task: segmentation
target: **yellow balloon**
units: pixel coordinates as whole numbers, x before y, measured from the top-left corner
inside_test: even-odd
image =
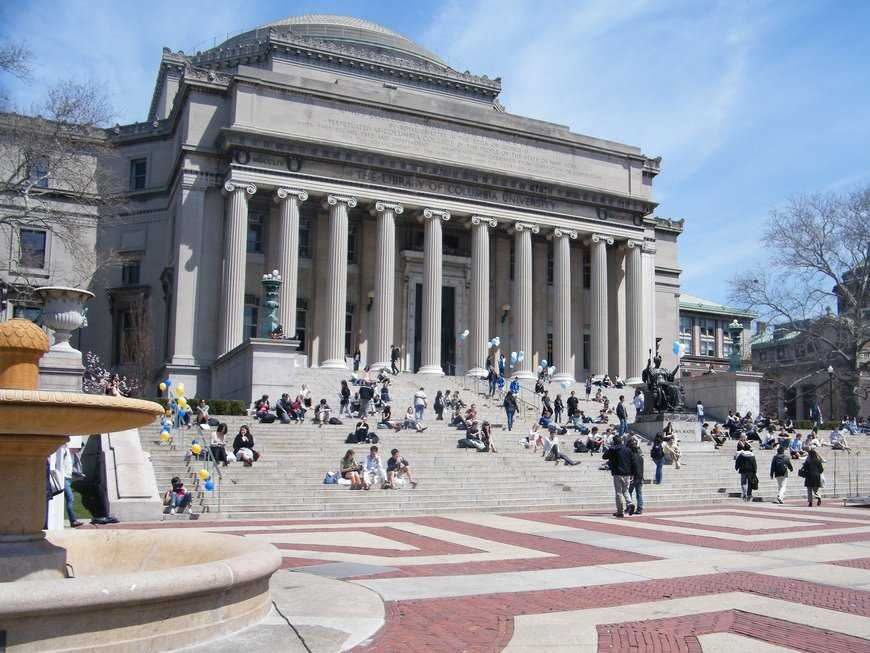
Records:
[[[198,471],[198,476],[200,480],[205,481],[209,479],[210,475],[210,474],[206,469],[202,469]]]
[[[167,386],[166,385],[163,381],[159,385],[159,389],[161,392],[165,392]]]
[[[161,442],[165,442],[169,440],[170,439],[170,435],[168,432],[164,431],[160,433],[160,440]]]
[[[185,398],[181,397],[178,401],[178,405],[182,408],[187,408],[188,404]]]
[[[194,455],[198,455],[201,453],[202,449],[201,445],[197,444],[193,444],[191,447],[191,451]]]
[[[179,395],[183,395],[185,391],[185,387],[183,383],[179,383],[176,387],[177,387],[177,392]]]

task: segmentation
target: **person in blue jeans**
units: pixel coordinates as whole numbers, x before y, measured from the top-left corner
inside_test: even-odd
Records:
[[[65,509],[71,527],[75,528],[80,526],[84,523],[77,519],[74,510],[74,498],[71,483],[73,472],[73,463],[72,456],[66,444],[61,447],[61,461],[64,477],[64,489]]]
[[[654,439],[650,454],[651,458],[656,466],[654,484],[661,484],[662,478],[662,470],[665,460],[665,456],[662,444],[663,440],[661,433],[657,433]]]
[[[632,478],[629,487],[629,496],[634,495],[635,503],[628,506],[628,510],[629,514],[639,515],[643,513],[644,503],[643,494],[644,472],[644,465],[643,454],[636,438],[631,438],[629,444],[629,448],[631,452],[631,458]]]
[[[624,395],[620,395],[618,403],[616,407],[616,414],[619,420],[618,435],[623,436],[627,430],[627,413],[624,402]]]
[[[506,414],[508,431],[512,430],[514,417],[518,407],[517,404],[516,399],[513,392],[509,391],[506,395],[503,404]]]

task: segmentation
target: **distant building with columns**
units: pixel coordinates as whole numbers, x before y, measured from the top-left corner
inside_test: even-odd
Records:
[[[97,276],[82,347],[100,352],[108,363],[124,365],[131,306],[145,302],[149,312],[155,373],[184,381],[191,396],[219,396],[244,375],[239,352],[253,350],[247,360],[270,355],[262,341],[262,274],[277,269],[281,275],[279,318],[285,334],[299,340],[282,364],[339,369],[358,347],[364,365],[383,366],[389,363],[391,344],[400,347],[402,369],[434,374],[480,373],[488,357],[523,351],[524,359],[508,371],[527,378],[545,358],[563,378],[580,379],[589,373],[638,378],[657,334],[669,343],[678,333],[680,274],[676,247],[684,223],[656,217],[652,189],[661,162],[635,147],[571,132],[568,127],[508,113],[498,100],[502,80],[457,71],[411,40],[378,25],[354,18],[310,15],[281,20],[234,37],[212,49],[192,54],[164,49],[147,121],[108,130],[121,152],[117,163],[130,178],[130,205],[125,222],[100,229],[99,244],[123,257],[123,265]],[[662,348],[667,366],[675,360],[669,346]],[[487,345],[497,335],[499,352]]]

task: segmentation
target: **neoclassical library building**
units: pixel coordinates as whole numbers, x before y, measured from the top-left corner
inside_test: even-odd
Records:
[[[101,279],[80,344],[122,367],[129,349],[131,306],[147,302],[155,369],[186,383],[190,397],[226,394],[227,376],[240,377],[239,362],[274,356],[275,364],[340,369],[358,349],[363,367],[389,365],[392,346],[399,347],[401,369],[436,375],[480,372],[490,356],[506,355],[509,372],[528,378],[545,359],[561,380],[606,373],[630,379],[639,377],[657,335],[665,338],[665,364],[674,362],[669,343],[677,334],[680,272],[676,244],[684,223],[657,217],[652,188],[662,160],[633,146],[574,133],[566,126],[512,114],[499,102],[502,80],[454,70],[441,58],[401,35],[371,22],[349,17],[310,15],[286,18],[240,34],[205,52],[187,53],[164,48],[147,121],[108,130],[129,170],[130,206],[123,223],[100,228],[97,244],[123,257],[123,264]],[[276,308],[265,301],[263,275],[279,273],[277,317],[286,340],[266,342],[265,315]]]

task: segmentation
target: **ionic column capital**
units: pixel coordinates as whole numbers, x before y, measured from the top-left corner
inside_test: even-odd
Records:
[[[519,233],[524,231],[528,231],[534,234],[538,234],[540,231],[539,225],[533,223],[519,222],[514,222],[512,228],[513,231]]]
[[[404,209],[403,204],[381,201],[377,201],[372,209],[371,214],[380,213],[390,210],[395,214],[398,215],[403,213]]]
[[[357,198],[350,196],[333,195],[331,194],[327,196],[326,203],[329,206],[336,206],[340,203],[346,204],[348,208],[353,208],[357,206]]]
[[[568,229],[560,228],[556,227],[547,237],[551,239],[556,239],[564,237],[571,240],[575,240],[579,237],[577,231]]]
[[[648,254],[656,254],[656,246],[654,242],[648,241],[644,241],[642,245],[642,252]]]
[[[605,245],[613,245],[614,241],[613,237],[605,234],[601,234],[593,233],[586,239],[585,244],[597,244],[603,241]]]
[[[275,196],[275,202],[279,203],[283,200],[290,198],[295,199],[300,202],[305,202],[308,198],[308,192],[302,189],[297,189],[280,187],[276,189]]]
[[[639,249],[643,247],[643,241],[639,240],[632,239],[628,239],[625,243],[625,247],[628,249],[639,248]]]
[[[226,194],[231,194],[237,190],[244,190],[246,194],[252,196],[257,192],[257,188],[255,184],[251,183],[247,184],[238,183],[230,181],[226,181],[223,186],[223,192]]]
[[[491,217],[478,215],[472,215],[470,220],[471,224],[476,226],[480,225],[487,226],[493,228],[497,227],[498,223],[497,220]]]
[[[439,219],[445,222],[450,220],[451,215],[449,211],[445,210],[436,209],[430,208],[424,208],[423,213],[423,219]]]

